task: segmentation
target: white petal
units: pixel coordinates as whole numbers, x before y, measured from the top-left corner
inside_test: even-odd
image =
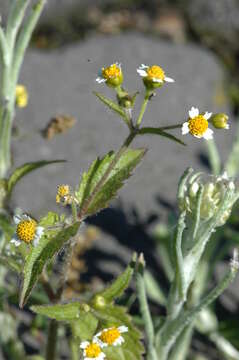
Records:
[[[100,83],[98,84],[106,82],[106,79],[102,78],[103,77],[98,77],[97,79],[96,77],[96,82]]]
[[[43,235],[44,231],[44,228],[42,226],[38,226],[36,230],[36,234],[39,238]]]
[[[189,133],[189,129],[188,122],[184,122],[181,129],[182,131],[182,135],[188,134]]]
[[[140,69],[146,69],[150,67],[144,64],[141,64],[139,68]]]
[[[128,332],[128,327],[123,325],[123,326],[118,327],[119,332],[122,333]]]
[[[206,113],[202,116],[207,120],[211,117],[212,113],[213,112],[208,113],[210,112],[204,112]]]
[[[163,83],[163,80],[161,79],[155,78],[151,79],[153,80],[153,82],[159,83]]]
[[[213,129],[212,131],[209,127],[203,135],[203,138],[207,140],[213,139]]]
[[[124,338],[121,336],[117,338],[112,345],[115,346],[122,345],[120,344],[124,343],[125,339],[124,341]]]
[[[93,342],[98,344],[101,348],[107,347],[108,345],[109,344],[105,343],[102,341],[96,336],[93,337]]]
[[[171,83],[175,82],[175,80],[169,77],[165,77],[164,79],[166,83],[167,82]]]
[[[230,190],[234,190],[235,188],[235,183],[234,185],[233,181],[230,181],[228,185],[228,186]]]
[[[21,245],[21,241],[20,240],[16,238],[12,238],[10,242],[11,243],[12,243],[17,247]]]
[[[90,343],[87,341],[85,341],[81,343],[80,346],[81,349],[85,349]]]
[[[199,115],[199,111],[198,108],[192,107],[189,111],[189,117],[192,119],[197,116]]]
[[[224,129],[229,129],[230,128],[229,124],[226,124]]]
[[[13,220],[16,225],[22,220],[22,216],[18,215],[14,215],[13,218]]]
[[[144,70],[139,68],[138,67],[137,72],[140,76],[145,77],[147,76],[147,72]]]

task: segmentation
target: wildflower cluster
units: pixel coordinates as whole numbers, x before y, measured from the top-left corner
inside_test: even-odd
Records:
[[[197,138],[202,138],[209,140],[213,138],[213,131],[209,126],[210,122],[215,129],[229,129],[228,118],[226,114],[221,113],[213,115],[211,112],[200,113],[197,107],[193,107],[188,111],[189,117],[183,124],[161,128],[159,130],[181,128],[182,135],[189,134]],[[135,96],[131,97],[126,90],[121,87],[124,78],[122,68],[120,63],[116,62],[107,67],[104,67],[100,70],[99,75],[96,80],[99,84],[104,83],[108,86],[116,90],[118,103],[121,107],[127,109],[126,115],[129,115],[130,121],[125,120],[130,128],[134,128],[132,121],[132,109],[134,105]],[[146,90],[145,101],[142,107],[142,116],[145,109],[147,102],[154,94],[154,90],[161,87],[164,83],[174,83],[174,79],[166,75],[164,70],[158,65],[149,65],[141,64],[137,69],[137,73],[143,78],[143,82]],[[141,113],[137,122],[137,126],[139,126],[142,120]],[[105,103],[105,99],[100,99]]]
[[[101,331],[94,336],[92,342],[86,341],[82,342],[80,346],[80,348],[84,350],[83,351],[84,360],[92,360],[90,359],[99,360],[103,360],[106,356],[102,349],[107,347],[110,346],[119,346],[123,344],[125,340],[124,339],[124,338],[121,334],[128,332],[128,327],[124,326],[118,326],[120,327],[115,327],[107,328]]]

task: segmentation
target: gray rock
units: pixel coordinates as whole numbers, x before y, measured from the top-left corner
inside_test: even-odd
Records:
[[[46,54],[31,50],[27,53],[20,80],[28,87],[30,94],[29,106],[24,110],[18,110],[16,114],[16,124],[20,130],[20,136],[13,141],[13,149],[14,167],[29,161],[45,159],[67,159],[68,164],[52,165],[31,174],[18,184],[14,192],[12,205],[20,207],[36,216],[43,215],[48,209],[55,209],[55,196],[57,184],[66,183],[76,186],[82,173],[98,155],[102,156],[112,149],[117,150],[127,135],[127,129],[118,118],[94,97],[92,91],[97,90],[112,97],[112,92],[106,86],[97,84],[95,80],[99,67],[117,60],[123,63],[126,86],[133,91],[137,89],[141,91],[138,102],[142,99],[144,89],[141,81],[135,70],[140,63],[159,63],[176,82],[165,86],[158,91],[158,96],[152,100],[145,116],[145,125],[151,126],[174,124],[185,120],[188,110],[192,105],[197,106],[203,111],[228,111],[226,104],[219,106],[216,102],[217,94],[222,85],[223,73],[214,56],[209,52],[195,46],[173,45],[136,34],[129,34],[112,37],[97,37],[79,45]],[[198,157],[200,152],[205,151],[205,142],[188,136],[184,138],[188,145],[184,147],[160,137],[146,136],[136,140],[133,146],[146,146],[149,150],[141,166],[137,168],[135,174],[120,192],[120,199],[123,208],[133,207],[142,215],[161,212],[157,196],[174,204],[178,180],[185,168],[191,166],[196,169],[203,169]],[[70,114],[78,118],[77,125],[65,134],[56,136],[50,141],[44,140],[38,132],[45,127],[50,118],[57,114]],[[217,131],[215,136],[224,160],[230,148],[234,132]],[[180,136],[180,130],[173,132]]]
[[[186,8],[188,13],[191,20],[191,24],[195,30],[199,32],[199,34],[208,38],[212,38],[212,41],[219,41],[223,47],[222,41],[226,41],[234,50],[239,48],[238,42],[239,30],[239,2],[236,0],[219,0],[215,1],[199,0],[191,0],[186,2]]]
[[[102,4],[106,5],[109,3],[114,3],[118,1],[116,0],[62,0],[48,0],[42,15],[39,22],[44,22],[57,17],[62,16],[66,17],[74,11],[80,11],[83,7],[94,6],[98,6]],[[4,21],[5,21],[7,15],[10,7],[9,0],[0,0],[0,13]],[[30,1],[33,3],[35,1]]]

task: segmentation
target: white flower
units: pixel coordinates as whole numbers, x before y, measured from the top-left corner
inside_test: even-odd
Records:
[[[16,231],[12,238],[10,242],[14,244],[14,245],[18,247],[22,242],[29,243],[33,243],[34,246],[38,246],[37,245],[39,241],[44,232],[44,228],[40,226],[37,226],[37,222],[29,216],[25,214],[21,215],[15,215],[13,219],[15,224],[16,224]]]
[[[104,359],[106,355],[102,352],[101,348],[95,341],[91,342],[85,341],[80,344],[80,348],[84,350],[83,352],[84,360],[102,360]]]
[[[213,137],[213,130],[211,130],[208,126],[208,121],[212,114],[212,113],[207,112],[204,114],[200,114],[198,108],[192,107],[189,111],[189,119],[188,121],[183,123],[182,128],[182,135],[184,135],[189,133],[194,136],[198,138],[203,138],[207,140],[212,139]]]
[[[128,327],[124,326],[120,326],[117,328],[118,327],[113,327],[105,329],[98,333],[94,336],[93,341],[97,343],[101,347],[114,346],[121,345],[125,341],[122,335],[121,337],[122,332],[123,333],[128,332]]]
[[[163,70],[160,66],[156,65],[150,66],[143,64],[141,64],[137,69],[138,74],[142,77],[147,79],[155,83],[172,82],[174,82],[174,79],[171,78],[166,76]]]

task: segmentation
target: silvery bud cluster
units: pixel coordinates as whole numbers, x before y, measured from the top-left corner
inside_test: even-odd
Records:
[[[203,173],[195,173],[188,177],[183,186],[183,196],[179,200],[179,206],[182,211],[186,211],[190,215],[195,216],[198,206],[200,207],[200,219],[206,221],[211,219],[219,210],[223,206],[222,214],[217,222],[217,226],[223,226],[228,219],[233,205],[237,199],[239,194],[234,182],[230,179],[228,177],[226,173],[220,176],[208,176],[207,179]]]

